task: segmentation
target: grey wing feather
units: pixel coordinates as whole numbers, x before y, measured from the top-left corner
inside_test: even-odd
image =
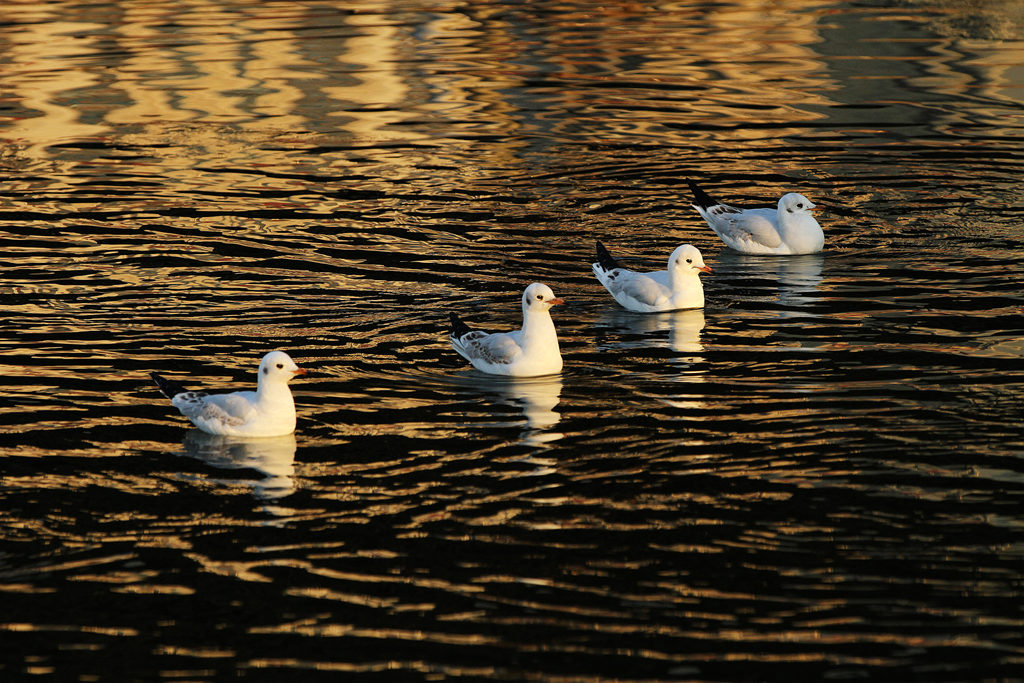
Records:
[[[458,340],[470,358],[481,360],[488,363],[499,364],[508,364],[513,362],[522,354],[522,350],[511,335],[506,333],[497,333],[491,334],[480,331],[474,331],[463,336]]]
[[[179,409],[183,415],[191,419],[237,426],[245,423],[248,416],[252,409],[252,402],[246,398],[246,393],[254,396],[253,392],[241,392],[233,394],[226,394],[210,395],[199,392],[186,392],[176,395],[172,400],[173,405]]]
[[[765,209],[742,210],[725,205],[719,205],[708,210],[708,214],[714,218],[716,226],[722,231],[734,239],[740,240],[745,239],[754,241],[766,247],[773,248],[780,246],[782,241],[774,222],[775,210]]]
[[[621,281],[620,291],[638,302],[651,306],[656,306],[664,303],[666,296],[670,293],[667,287],[667,272],[663,274],[666,278],[666,282],[660,282],[661,278],[654,277],[662,273],[655,272],[645,274],[631,273],[632,277]]]

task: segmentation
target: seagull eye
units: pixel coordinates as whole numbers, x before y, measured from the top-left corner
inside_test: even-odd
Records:
[[[692,264],[692,260],[691,258],[687,258],[685,263]]]
[[[281,363],[277,363],[279,364],[276,364],[277,369],[283,369],[283,364]]]
[[[796,207],[802,209],[804,205],[802,204],[804,203],[798,203]]]
[[[538,294],[536,297],[537,300],[541,300],[543,299],[543,295]]]

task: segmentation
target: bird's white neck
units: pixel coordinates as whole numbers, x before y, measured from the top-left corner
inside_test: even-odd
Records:
[[[257,401],[262,402],[287,403],[294,403],[290,389],[287,383],[282,381],[267,381],[261,376],[258,381],[257,392]]]
[[[669,286],[672,291],[676,291],[694,286],[694,279],[699,285],[699,278],[697,270],[690,268],[683,268],[677,267],[668,269],[668,274]]]
[[[557,345],[557,334],[549,311],[530,311],[524,310],[522,333],[524,348],[536,343],[551,343],[552,338]]]

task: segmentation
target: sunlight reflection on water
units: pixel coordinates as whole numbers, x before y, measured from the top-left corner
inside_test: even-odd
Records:
[[[76,3],[11,3],[0,30],[0,170],[0,243],[7,263],[0,289],[0,445],[0,583],[5,675],[213,679],[252,673],[337,672],[444,678],[621,680],[1013,677],[1024,649],[1019,611],[1024,387],[1021,267],[1021,24],[1005,2],[969,6],[934,0],[879,6],[818,2],[684,4],[325,2]],[[291,437],[243,443],[193,432],[148,382],[149,371],[174,371],[216,390],[251,386],[254,358],[279,347],[316,372],[293,385],[300,425]],[[519,325],[518,292],[530,281],[547,281],[569,302],[554,317],[566,363],[560,377],[499,381],[467,369],[446,341],[449,308],[497,330]],[[740,206],[767,206],[797,188],[822,206],[825,253],[777,260],[727,251],[690,208],[687,176]],[[640,316],[618,308],[588,271],[594,239],[614,241],[638,268],[658,268],[684,240],[698,246],[716,273],[705,279],[706,309]]]

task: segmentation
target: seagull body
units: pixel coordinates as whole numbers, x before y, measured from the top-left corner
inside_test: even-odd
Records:
[[[646,313],[684,309],[702,308],[704,304],[703,288],[699,278],[699,272],[712,273],[711,267],[706,266],[698,249],[690,245],[681,245],[674,250],[669,259],[667,270],[644,273],[633,271],[620,266],[601,243],[597,242],[597,262],[592,264],[593,273],[620,305],[631,311]]]
[[[257,390],[220,394],[192,391],[155,373],[150,374],[161,391],[199,429],[210,434],[232,436],[261,437],[279,436],[292,433],[295,429],[296,417],[294,403],[288,383],[294,376],[307,372],[297,366],[287,354],[281,351],[272,351],[264,356],[259,366]]]
[[[523,324],[521,329],[505,333],[489,333],[469,328],[454,312],[450,313],[452,327],[450,337],[453,348],[477,369],[488,374],[523,377],[555,374],[561,371],[563,364],[554,325],[549,312],[551,306],[564,303],[562,299],[556,298],[552,290],[544,284],[534,283],[527,287],[522,295]]]
[[[692,181],[688,181],[696,202],[693,206],[726,245],[741,253],[764,255],[794,255],[820,252],[824,245],[824,233],[811,212],[816,206],[802,195],[797,193],[786,194],[779,200],[777,208],[741,209],[718,202],[709,196]]]

